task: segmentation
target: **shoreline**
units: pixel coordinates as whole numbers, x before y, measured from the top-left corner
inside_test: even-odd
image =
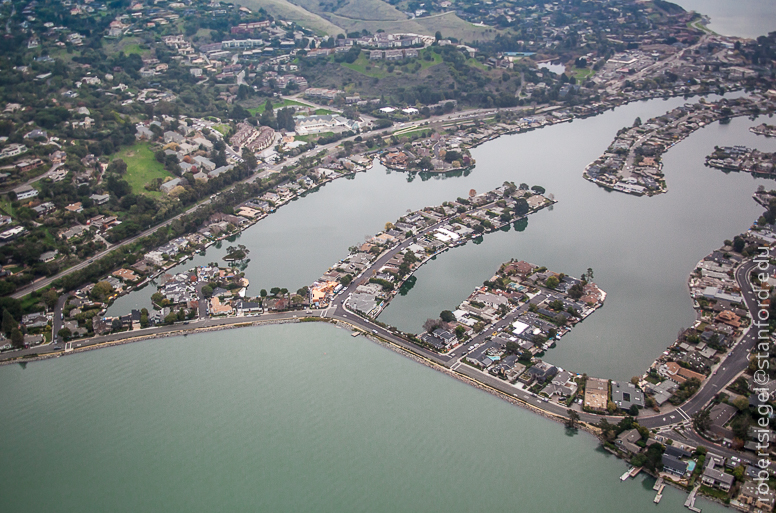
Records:
[[[133,343],[166,338],[201,334],[225,330],[286,324],[297,324],[308,322],[332,324],[362,335],[371,342],[418,363],[507,402],[558,423],[564,424],[566,419],[539,408],[488,385],[448,368],[412,351],[367,332],[349,322],[337,319],[320,317],[304,317],[300,318],[257,320],[248,320],[241,322],[201,328],[182,329],[168,332],[143,334],[75,349],[65,353],[54,353],[27,358],[23,357],[11,360],[0,361],[0,367],[15,364],[37,362]],[[577,429],[587,432],[597,438],[598,432],[597,428],[580,420],[577,424]]]

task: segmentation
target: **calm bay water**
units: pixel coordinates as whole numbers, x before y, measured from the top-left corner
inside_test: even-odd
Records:
[[[288,205],[242,234],[237,241],[249,247],[251,261],[246,270],[251,294],[276,286],[293,290],[311,283],[347,253],[347,249],[408,211],[466,195],[471,188],[483,192],[508,181],[542,185],[560,202],[552,209],[530,216],[525,231],[488,234],[480,245],[470,244],[443,254],[416,273],[417,282],[408,295],[396,298],[381,316],[381,320],[410,332],[420,331],[424,320],[456,305],[495,271],[499,263],[515,257],[576,276],[592,266],[596,281],[608,294],[606,305],[568,335],[546,359],[571,370],[614,379],[627,379],[642,372],[675,339],[677,331],[695,321],[685,283],[696,262],[727,239],[745,230],[762,210],[750,197],[759,183],[774,187],[773,181],[757,180],[746,174],[726,174],[704,167],[703,159],[716,145],[743,144],[776,152],[776,140],[752,135],[747,128],[762,121],[737,118],[727,125],[714,124],[697,132],[671,150],[664,157],[669,193],[649,199],[608,192],[580,178],[583,168],[608,146],[617,130],[639,117],[644,121],[686,102],[681,98],[634,103],[598,116],[527,133],[502,137],[473,150],[478,165],[464,176],[414,176],[390,171],[379,165],[348,180],[337,180],[320,191]],[[131,308],[149,306],[152,286],[119,299],[108,312],[112,315],[127,313]],[[219,260],[225,253],[227,243],[178,267],[181,271],[194,265]],[[603,354],[623,357],[602,358]]]
[[[621,484],[618,477],[625,469],[624,463],[601,451],[593,437],[583,433],[568,437],[563,427],[493,397],[330,325],[285,325],[143,342],[48,361],[0,368],[0,454],[0,492],[4,511],[113,512],[161,511],[170,512],[251,511],[298,512],[492,511],[497,510],[542,511],[653,512],[651,479],[641,478]],[[685,495],[668,488],[658,510],[680,512]],[[705,512],[722,511],[717,505],[701,503]]]
[[[609,145],[617,122],[605,119],[608,115],[554,127],[546,133],[540,131],[499,139],[471,152],[485,175],[543,185],[560,201],[552,209],[529,217],[527,230],[487,235],[481,245],[469,245],[445,253],[416,272],[417,282],[408,295],[396,298],[379,319],[409,331],[420,331],[425,319],[438,316],[441,310],[453,308],[476,287],[491,277],[500,263],[514,257],[579,277],[588,267],[594,268],[595,282],[608,293],[605,305],[566,336],[546,358],[550,362],[580,373],[621,380],[642,374],[658,354],[674,341],[679,328],[690,326],[695,319],[685,281],[698,261],[727,240],[747,229],[763,210],[750,198],[759,183],[774,188],[774,181],[753,179],[749,174],[726,174],[704,166],[704,157],[717,145],[742,144],[768,151],[776,151],[776,141],[751,134],[747,127],[763,122],[739,117],[727,125],[713,124],[700,130],[670,150],[663,158],[669,193],[651,198],[611,193],[581,179],[581,170]],[[613,113],[621,124],[642,112],[642,104],[635,104]],[[666,109],[664,105],[652,103],[646,107]],[[559,151],[547,150],[553,147],[552,136]]]
[[[767,34],[772,31],[776,30],[776,3],[771,0],[675,0],[674,2],[688,11],[692,10],[710,17],[711,23],[707,26],[712,30],[722,35],[753,38]]]

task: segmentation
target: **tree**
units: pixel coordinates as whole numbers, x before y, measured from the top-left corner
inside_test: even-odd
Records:
[[[576,430],[576,424],[579,419],[579,415],[576,411],[572,409],[567,410],[568,417],[565,424],[568,429]]]
[[[436,31],[435,36],[435,41],[439,42],[442,38],[442,35],[441,31]]]
[[[430,333],[434,331],[435,329],[439,327],[440,323],[441,322],[437,319],[431,319],[429,318],[424,322],[423,327],[425,331]]]
[[[745,245],[745,240],[740,236],[738,235],[734,237],[733,246],[733,248],[735,252],[739,253],[744,249]]]
[[[611,414],[613,414],[617,409],[617,408],[616,404],[612,401],[608,401],[607,406],[607,411]]]
[[[65,327],[60,329],[57,334],[61,339],[66,341],[70,339],[72,337],[72,333],[70,329]]]
[[[118,331],[122,329],[123,325],[120,319],[116,318],[114,318],[111,324],[111,327],[113,331]]]
[[[3,309],[2,330],[6,336],[10,336],[14,329],[18,328],[18,323],[7,309]]]
[[[693,417],[693,425],[696,430],[702,433],[708,430],[711,426],[710,411],[707,409],[703,409],[695,414]]]
[[[748,398],[743,396],[739,396],[734,400],[732,404],[740,411],[744,411],[748,409],[749,407],[749,402]]]
[[[258,165],[257,160],[254,154],[251,150],[246,147],[243,147],[242,152],[242,157],[244,161],[249,170],[253,171]]]
[[[639,409],[637,405],[633,404],[629,409],[628,412],[631,416],[635,417],[639,415]]]
[[[633,124],[633,127],[640,127],[642,123],[640,117],[636,117]]]
[[[203,296],[207,298],[211,297],[213,292],[213,288],[209,285],[206,285],[202,287],[202,292]]]
[[[42,296],[43,300],[49,309],[53,309],[56,305],[58,299],[58,295],[55,289],[49,288]]]
[[[19,329],[16,328],[11,331],[10,337],[13,347],[20,348],[24,346],[24,336]]]
[[[113,288],[109,282],[105,281],[99,281],[93,288],[90,294],[92,298],[99,301],[103,301],[112,294]]]
[[[454,322],[456,319],[453,313],[449,310],[444,310],[440,313],[440,317],[442,321],[447,322]]]
[[[553,289],[558,286],[559,282],[558,278],[555,276],[549,276],[545,282],[545,285],[549,288]]]

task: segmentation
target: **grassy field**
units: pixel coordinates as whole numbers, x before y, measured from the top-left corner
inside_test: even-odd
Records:
[[[389,75],[387,67],[390,63],[382,60],[378,61],[370,61],[366,52],[362,52],[357,60],[350,64],[342,62],[341,65],[347,68],[372,78],[383,78]],[[421,52],[421,56],[425,53],[429,53],[433,58],[430,62],[420,58],[416,61],[421,63],[421,71],[442,62],[442,56],[427,49]]]
[[[298,106],[305,107],[308,105],[292,100],[284,99],[282,103],[272,102],[273,109],[276,110],[280,108],[291,106]],[[247,109],[254,117],[263,113],[265,109],[265,104],[263,104],[258,107]]]
[[[330,35],[335,36],[340,33],[344,33],[345,30],[321,16],[305,9],[286,0],[238,0],[236,3],[253,10],[257,10],[262,7],[270,14],[293,21],[307,28],[316,32],[320,35]]]
[[[473,67],[477,68],[483,71],[490,71],[490,68],[481,62],[476,59],[472,58],[470,58],[466,60],[466,64]]]
[[[578,80],[583,80],[592,77],[595,73],[595,71],[591,69],[583,68],[582,69],[574,68],[573,76]]]
[[[324,109],[316,109],[314,113],[316,115],[328,115],[335,114],[335,112],[330,110]]]
[[[141,48],[140,44],[135,43],[128,45],[124,46],[122,49],[125,55],[130,55],[135,54],[142,55],[149,52],[151,50]]]
[[[214,125],[213,128],[223,135],[227,135],[226,134],[229,129],[228,125],[220,124],[218,125]]]
[[[395,21],[388,21],[358,20],[335,14],[327,15],[332,22],[350,31],[366,29],[374,33],[380,28],[388,32],[405,32],[434,35],[436,31],[440,31],[444,37],[456,37],[462,42],[471,42],[477,40],[492,40],[499,31],[486,27],[480,27],[461,19],[453,12],[425,17]]]
[[[297,135],[294,139],[297,141],[309,142],[314,141],[321,137],[327,137],[335,134],[333,132],[324,132],[322,133],[312,134],[301,136]]]
[[[499,31],[486,27],[476,26],[460,18],[453,12],[412,19],[407,19],[406,15],[384,0],[349,0],[334,12],[324,12],[318,0],[294,0],[294,4],[288,0],[237,0],[239,4],[255,10],[262,6],[267,12],[295,22],[321,34],[333,35],[366,29],[373,33],[380,29],[390,32],[407,32],[434,35],[437,30],[447,37],[455,37],[464,42],[480,41],[493,39]]]
[[[150,149],[148,143],[138,143],[129,148],[126,148],[112,157],[115,158],[121,158],[127,165],[127,171],[123,178],[129,183],[134,194],[143,194],[154,197],[158,197],[164,194],[159,191],[148,191],[144,189],[145,184],[157,178],[161,178],[174,177],[171,173],[164,169],[163,165],[156,160],[153,153]]]
[[[0,209],[4,214],[9,216],[14,219],[16,218],[16,214],[15,210],[12,206],[10,201],[6,195],[2,195],[0,198]]]
[[[387,2],[380,0],[347,0],[343,5],[334,11],[336,15],[358,21],[364,20],[375,21],[402,21],[407,19],[406,15]],[[329,13],[322,11],[320,0],[295,0],[295,3],[310,11],[326,17]]]

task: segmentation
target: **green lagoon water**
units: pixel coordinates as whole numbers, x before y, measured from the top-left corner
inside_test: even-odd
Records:
[[[618,480],[626,465],[599,449],[596,439],[584,433],[568,436],[563,426],[523,410],[333,326],[302,324],[243,329],[136,343],[22,366],[0,368],[0,455],[0,494],[3,512],[184,512],[243,511],[266,512],[442,512],[505,511],[654,512],[652,479],[642,477],[623,483]],[[684,494],[669,488],[657,511],[683,511]],[[718,505],[700,503],[705,512],[722,511]]]

